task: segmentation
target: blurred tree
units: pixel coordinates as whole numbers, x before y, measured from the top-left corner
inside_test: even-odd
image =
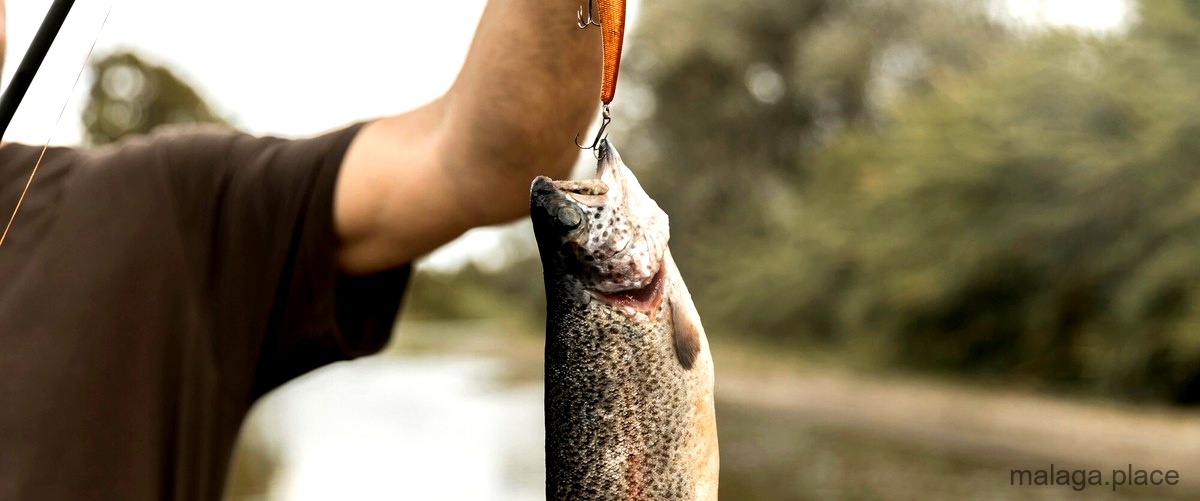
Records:
[[[228,125],[194,89],[169,69],[152,64],[132,52],[118,52],[98,59],[91,63],[95,78],[90,90],[90,97],[82,117],[86,130],[86,139],[93,145],[107,144],[130,135],[145,134],[162,125],[204,123]]]
[[[937,72],[975,67],[1007,33],[990,12],[989,2],[950,2],[938,0],[698,0],[665,0],[645,4],[642,21],[628,52],[624,102],[617,101],[614,111],[637,105],[634,115],[645,115],[620,147],[672,220],[672,245],[707,317],[748,330],[777,332],[787,329],[796,307],[809,312],[804,323],[794,328],[819,336],[831,336],[830,309],[818,301],[796,304],[789,283],[822,284],[828,301],[835,301],[848,272],[836,256],[816,257],[798,252],[798,247],[813,245],[821,222],[806,218],[801,191],[810,175],[813,155],[848,127],[875,127],[883,118],[880,106],[903,94],[922,91]],[[653,98],[638,102],[639,86],[648,88]],[[780,230],[802,226],[810,232],[800,233]]]
[[[986,70],[938,79],[935,92],[894,107],[892,125],[884,130],[849,134],[821,159],[813,207],[836,212],[845,233],[835,251],[853,261],[858,282],[842,304],[842,333],[887,359],[908,365],[1028,375],[1039,379],[1077,383],[1125,395],[1186,400],[1200,368],[1200,332],[1193,329],[1200,272],[1200,227],[1193,204],[1200,193],[1195,138],[1200,126],[1192,111],[1200,107],[1200,82],[1162,49],[1142,40],[1096,40],[1055,33],[999,53]]]
[[[884,359],[915,366],[1024,375],[1040,380],[1066,382],[1125,397],[1200,402],[1200,223],[1198,217],[1200,137],[1200,73],[1191,49],[1196,39],[1186,26],[1196,26],[1199,2],[1168,1],[1143,4],[1143,20],[1129,37],[1081,37],[1075,33],[1050,32],[996,52],[992,63],[978,72],[945,75],[934,82],[935,91],[893,107],[887,129],[850,133],[823,158],[814,193],[822,210],[836,212],[845,224],[839,255],[852,256],[858,280],[841,308],[841,333]]]
[[[1129,32],[1092,35],[1053,29],[1008,32],[989,2],[892,1],[664,2],[649,3],[638,46],[631,80],[650,87],[655,111],[637,126],[628,160],[636,167],[645,164],[651,192],[672,216],[672,244],[708,322],[775,340],[824,340],[870,362],[1009,376],[1086,388],[1128,397],[1200,402],[1200,146],[1200,58],[1200,0],[1144,1]]]

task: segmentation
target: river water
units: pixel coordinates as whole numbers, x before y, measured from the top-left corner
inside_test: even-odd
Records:
[[[238,500],[544,500],[542,392],[538,357],[484,356],[504,352],[503,341],[493,337],[491,343],[466,355],[397,352],[329,366],[293,381],[268,396],[256,407],[244,433],[272,466],[250,476],[271,478],[261,492],[230,496]],[[722,501],[816,499],[1198,499],[1196,490],[1180,488],[1154,491],[1093,488],[1079,492],[1063,486],[1013,487],[1008,478],[1017,458],[984,451],[947,448],[918,437],[902,437],[842,425],[773,406],[741,405],[718,385],[717,408],[721,448],[721,497]],[[451,329],[436,336],[452,337]]]
[[[265,399],[255,413],[251,429],[276,453],[278,464],[269,498],[279,500],[515,500],[544,500],[542,389],[540,383],[500,383],[501,361],[481,358],[377,356],[348,363],[336,364],[295,380]]]

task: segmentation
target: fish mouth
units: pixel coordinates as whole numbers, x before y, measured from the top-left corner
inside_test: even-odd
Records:
[[[597,171],[594,179],[601,180],[607,184],[611,184],[615,188],[619,188],[623,186],[620,169],[617,167],[620,163],[620,157],[615,148],[609,143],[607,139],[603,139],[598,147],[598,154]]]
[[[530,189],[532,193],[545,195],[554,194],[588,197],[598,197],[608,194],[609,186],[598,179],[570,180],[554,180],[545,176],[536,176]]]
[[[533,183],[532,192],[546,194],[556,193],[561,196],[567,196],[588,205],[598,205],[604,202],[606,194],[611,199],[620,199],[624,186],[622,175],[618,166],[620,159],[619,155],[605,138],[598,147],[599,159],[595,177],[589,179],[571,180],[554,180],[545,176],[537,176]]]
[[[611,292],[591,291],[593,295],[610,304],[636,312],[649,314],[657,309],[662,300],[665,282],[665,267],[660,264],[658,270],[645,286]]]

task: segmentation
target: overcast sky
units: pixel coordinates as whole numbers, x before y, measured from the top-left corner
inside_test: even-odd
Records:
[[[463,60],[485,0],[341,0],[337,2],[306,0],[79,0],[5,138],[18,142],[41,143],[46,140],[93,40],[98,53],[129,47],[173,68],[195,84],[221,111],[233,115],[238,125],[252,132],[297,136],[323,131],[353,121],[413,108],[437,96],[449,86]],[[1054,23],[1105,27],[1118,22],[1125,14],[1124,0],[1006,0],[1018,14]],[[47,0],[8,0],[8,60],[2,75],[6,85],[51,2]],[[57,144],[77,144],[81,136],[79,118],[90,77],[86,72],[52,141]],[[102,33],[98,30],[111,4],[113,10]],[[631,29],[636,20],[637,0],[631,3]]]
[[[449,86],[462,62],[484,5],[483,0],[413,1],[342,0],[338,1],[228,0],[185,1],[141,0],[79,0],[11,128],[11,141],[44,143],[110,4],[115,4],[96,45],[97,54],[128,47],[176,70],[198,87],[221,111],[231,114],[240,126],[252,132],[297,135],[316,133],[353,121],[413,108],[439,95]],[[8,1],[10,51],[3,79],[9,81],[50,1]],[[91,77],[86,72],[52,141],[61,144],[76,144],[80,137],[79,115]]]
[[[4,139],[33,144],[78,144],[82,135],[80,118],[91,76],[85,71],[68,103],[67,98],[93,40],[97,55],[127,47],[175,70],[198,88],[220,112],[231,116],[237,126],[253,133],[292,136],[310,135],[359,120],[404,111],[431,100],[446,90],[456,76],[484,7],[485,0],[338,0],[78,0]],[[1023,18],[1103,29],[1119,22],[1126,14],[1124,0],[1006,0],[1012,11]],[[2,76],[6,87],[50,4],[51,0],[11,0],[7,1],[8,55]],[[630,0],[629,29],[636,27],[638,0]],[[65,102],[68,106],[60,124],[53,126]],[[111,5],[113,10],[101,32],[100,28]],[[458,247],[477,247],[485,238]]]

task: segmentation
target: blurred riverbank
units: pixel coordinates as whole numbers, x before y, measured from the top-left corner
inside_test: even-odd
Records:
[[[1048,397],[1018,390],[991,389],[906,377],[863,376],[822,362],[805,362],[717,341],[713,350],[718,367],[718,416],[721,433],[723,500],[835,499],[940,499],[968,497],[990,499],[1196,499],[1200,492],[1200,413]],[[233,480],[239,499],[542,499],[541,337],[519,321],[420,322],[402,321],[394,344],[382,355],[321,370],[286,387],[264,401],[246,429],[258,436],[258,454],[242,453]],[[1107,481],[1111,471],[1132,463],[1135,468],[1179,471],[1180,483],[1173,487],[1089,486],[1078,492],[1067,486],[1010,486],[1011,469],[1048,469],[1052,462],[1057,469],[1101,469]],[[239,477],[264,449],[276,464],[267,488],[254,494],[236,486]]]

